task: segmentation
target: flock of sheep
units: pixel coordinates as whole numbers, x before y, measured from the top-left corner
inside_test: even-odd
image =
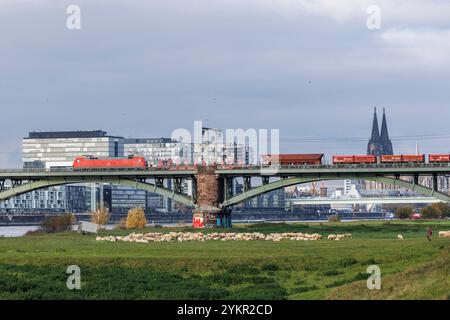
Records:
[[[299,241],[319,240],[322,239],[322,235],[316,233],[312,234],[304,233],[275,233],[265,234],[256,232],[254,233],[210,233],[206,234],[199,232],[171,232],[169,233],[132,233],[126,236],[107,236],[103,237],[97,236],[96,241],[103,241],[115,242],[119,241],[144,243],[153,242],[172,242],[179,241],[177,242],[200,241],[218,240],[225,241],[242,241],[261,240],[278,242],[283,239],[287,239]]]
[[[336,241],[342,240],[346,238],[350,238],[353,236],[349,233],[344,233],[346,234],[332,234],[328,235],[328,240],[338,240]]]
[[[284,239],[299,241],[322,240],[322,235],[315,233],[311,234],[305,233],[275,233],[265,234],[256,232],[254,233],[210,233],[206,234],[199,232],[171,232],[169,233],[132,233],[126,236],[107,236],[103,237],[97,236],[96,240],[99,241],[118,242],[116,241],[145,243],[152,242],[168,242],[207,241],[211,240],[232,241],[242,241],[261,240],[278,242]],[[353,236],[349,233],[344,234],[330,235],[328,237],[329,240],[342,240]]]
[[[205,234],[200,232],[171,232],[169,233],[132,233],[126,236],[107,236],[103,237],[97,236],[95,240],[100,241],[116,242],[118,241],[144,243],[155,242],[178,242],[201,241],[217,240],[226,241],[242,241],[261,240],[278,242],[284,239],[288,239],[297,241],[322,240],[322,235],[315,233],[311,234],[305,233],[275,233],[265,234],[256,232],[252,233],[219,233],[217,232]],[[353,237],[349,232],[344,234],[331,234],[326,238],[329,240],[342,240]],[[439,237],[450,238],[450,231],[439,231]],[[403,236],[399,233],[396,238],[399,240],[403,240]]]

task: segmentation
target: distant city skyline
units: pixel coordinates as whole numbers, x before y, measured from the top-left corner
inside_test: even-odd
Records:
[[[447,127],[450,96],[450,3],[437,0],[351,0],[347,1],[261,0],[238,1],[232,0],[205,1],[181,0],[122,3],[118,1],[38,1],[21,0],[17,1],[0,1],[0,27],[2,39],[0,54],[0,117],[3,121],[0,137],[0,167],[20,167],[20,140],[30,131],[88,130],[99,129],[124,137],[168,137],[175,128],[191,128],[194,120],[203,120],[206,126],[220,128],[257,128],[280,129],[281,152],[366,153],[370,115],[374,105],[389,112],[389,131],[396,153],[415,153],[416,142],[414,138],[400,140],[396,137],[446,134],[446,138],[418,138],[420,152],[450,152],[450,131]],[[81,30],[68,30],[66,7],[72,4],[80,5],[82,17]],[[368,30],[366,8],[377,4],[381,10],[382,23],[380,30]]]

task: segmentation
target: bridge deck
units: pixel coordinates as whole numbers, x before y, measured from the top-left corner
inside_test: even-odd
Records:
[[[362,174],[360,175],[369,174],[392,175],[398,174],[402,175],[422,174],[420,175],[442,174],[450,174],[450,164],[446,163],[440,164],[402,164],[392,165],[388,164],[366,165],[330,165],[308,166],[283,166],[271,168],[269,167],[257,167],[241,168],[225,169],[225,168],[216,170],[216,173],[221,175],[236,176],[285,176],[308,175],[333,174]]]
[[[435,164],[377,164],[373,165],[369,164],[359,165],[329,165],[307,166],[284,166],[272,167],[250,166],[239,168],[220,168],[216,169],[216,174],[227,176],[291,176],[304,175],[337,174],[369,174],[392,175],[398,174],[402,175],[417,174],[427,175],[432,174],[450,174],[450,163],[437,163]],[[49,170],[41,169],[8,169],[0,170],[0,179],[21,179],[31,177],[39,178],[52,177],[108,176],[123,177],[157,177],[161,176],[174,177],[187,177],[195,175],[198,171],[194,170],[151,169],[145,170],[109,169],[93,169],[78,171],[67,169],[53,169]]]

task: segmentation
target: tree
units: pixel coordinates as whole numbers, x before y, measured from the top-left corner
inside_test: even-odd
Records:
[[[408,219],[413,213],[413,209],[410,207],[399,207],[395,212],[395,216],[400,219]]]
[[[428,206],[422,209],[421,212],[423,218],[432,219],[437,219],[441,217],[446,208],[437,203]]]
[[[145,215],[144,209],[137,207],[134,208],[130,209],[127,216],[126,224],[126,228],[129,229],[142,229],[146,226],[147,222]]]
[[[104,206],[103,206],[92,212],[91,213],[91,222],[95,223],[102,226],[108,223],[108,222],[110,218],[110,214],[108,208]]]
[[[439,211],[440,215],[441,218],[450,217],[450,207],[447,203],[441,202],[437,203],[430,205],[434,208]]]

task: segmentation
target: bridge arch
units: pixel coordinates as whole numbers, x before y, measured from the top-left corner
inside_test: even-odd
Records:
[[[19,186],[0,192],[0,201],[6,200],[12,197],[16,196],[36,190],[49,187],[56,186],[79,183],[106,183],[122,185],[131,187],[155,193],[191,207],[195,206],[191,197],[177,193],[170,189],[164,187],[149,183],[136,181],[131,179],[122,178],[90,177],[72,177],[68,178],[50,177],[45,179],[29,182]]]
[[[262,194],[282,188],[300,184],[322,181],[331,180],[357,179],[378,182],[416,191],[424,195],[434,197],[444,202],[450,202],[450,196],[441,192],[433,190],[424,186],[403,180],[391,177],[370,175],[366,176],[357,175],[359,176],[331,175],[322,175],[315,177],[293,177],[285,179],[281,179],[261,186],[256,187],[225,200],[221,205],[221,207],[228,207]]]

